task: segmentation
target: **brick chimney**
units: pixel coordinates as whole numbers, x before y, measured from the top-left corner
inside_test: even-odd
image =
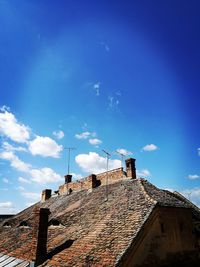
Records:
[[[97,178],[95,174],[90,174],[92,175],[89,175],[87,179],[87,183],[88,189],[91,189],[96,187],[100,185],[99,182],[101,181],[97,180]]]
[[[70,183],[71,183],[72,179],[72,175],[68,174],[64,176],[65,178],[65,184]]]
[[[47,246],[48,226],[48,218],[50,213],[49,209],[45,208],[43,208],[35,207],[34,211],[34,217],[35,215],[34,222],[32,236],[32,247],[31,251],[32,261],[35,263],[34,266],[38,266],[39,265],[44,261],[46,260],[47,252]]]
[[[136,179],[136,172],[135,163],[136,159],[132,158],[127,159],[125,160],[126,164],[126,169],[127,177],[129,177],[133,179]]]
[[[52,190],[50,189],[46,189],[42,191],[41,201],[44,202],[48,199],[52,197],[51,196]]]

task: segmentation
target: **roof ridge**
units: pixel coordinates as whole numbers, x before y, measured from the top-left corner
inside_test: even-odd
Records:
[[[143,178],[139,178],[138,181],[141,188],[141,190],[146,198],[146,199],[151,201],[153,204],[157,204],[159,202],[156,200],[151,196],[150,195],[146,190],[144,184],[142,184],[148,180],[144,180]]]
[[[169,190],[170,193],[174,195],[174,197],[175,197],[187,204],[193,208],[197,211],[200,212],[200,208],[193,203],[183,195],[179,192],[178,191],[170,192]]]

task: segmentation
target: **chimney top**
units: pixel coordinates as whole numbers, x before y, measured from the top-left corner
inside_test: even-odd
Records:
[[[71,183],[72,179],[72,175],[70,174],[68,174],[64,176],[65,178],[65,184],[70,183]]]
[[[137,178],[136,176],[136,172],[135,163],[136,159],[132,158],[129,158],[125,160],[126,164],[126,167],[127,177],[132,177],[130,178],[135,179]]]
[[[42,191],[42,194],[41,201],[44,202],[48,199],[52,197],[51,196],[52,190],[50,189],[46,189]]]

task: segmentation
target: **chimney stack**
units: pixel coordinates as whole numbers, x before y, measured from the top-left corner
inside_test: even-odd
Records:
[[[129,177],[133,179],[134,179],[138,178],[136,176],[136,172],[135,163],[136,159],[132,158],[127,159],[125,160],[126,164],[126,169],[127,177]]]
[[[65,184],[70,183],[71,183],[72,179],[72,175],[68,174],[64,176],[65,178]]]
[[[52,197],[51,196],[52,190],[50,189],[46,189],[42,191],[42,194],[41,201],[44,202],[48,199]]]
[[[47,252],[47,246],[48,226],[48,218],[50,213],[49,209],[45,208],[43,208],[35,207],[34,212],[35,218],[33,227],[32,238],[32,261],[34,261],[36,266],[40,265],[42,262],[46,260]]]
[[[92,174],[88,176],[87,180],[88,184],[88,188],[92,189],[93,188],[97,187],[99,184],[99,180],[98,182],[97,178],[95,174]]]

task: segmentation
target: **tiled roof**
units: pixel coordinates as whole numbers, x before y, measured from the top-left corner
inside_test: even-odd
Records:
[[[180,200],[172,193],[157,188],[144,179],[123,179],[121,181],[108,185],[108,199],[106,202],[105,186],[101,186],[91,190],[84,190],[67,195],[53,197],[43,203],[36,204],[41,207],[50,209],[50,220],[55,219],[60,222],[60,226],[50,226],[48,232],[48,259],[44,266],[83,266],[102,266],[115,266],[135,238],[145,222],[149,217],[156,205],[175,207],[189,208],[188,204]],[[31,227],[34,219],[33,210],[34,207],[30,207],[9,220],[11,227],[2,227],[3,224],[0,225],[0,252],[15,256],[21,255],[25,259],[30,260],[29,256],[29,252],[31,244]],[[30,227],[21,228],[17,227],[24,219]]]

